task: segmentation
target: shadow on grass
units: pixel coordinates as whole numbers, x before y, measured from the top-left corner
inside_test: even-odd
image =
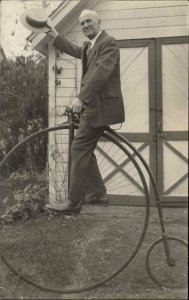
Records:
[[[29,221],[15,223],[9,226],[0,225],[0,248],[17,270],[36,282],[42,285],[67,289],[78,288],[101,281],[113,272],[121,267],[132,253],[140,236],[143,219],[143,209],[128,207],[124,215],[122,210],[117,218],[112,214],[107,215],[103,214],[76,217],[62,216],[49,219],[46,215]],[[125,270],[113,280],[97,289],[79,294],[66,295],[62,294],[46,293],[27,284],[9,271],[1,261],[1,265],[0,274],[1,282],[0,287],[0,297],[3,299],[17,298],[32,299],[128,299],[187,299],[186,290],[182,288],[169,291],[161,291],[149,278],[145,268],[145,258],[147,250],[151,243],[161,236],[160,228],[156,209],[152,208],[150,222],[147,235],[138,254]],[[173,209],[165,208],[165,219],[169,220],[166,225],[168,230],[169,235],[177,236],[180,238],[187,238],[187,209]],[[182,276],[182,274],[175,274],[175,276]]]

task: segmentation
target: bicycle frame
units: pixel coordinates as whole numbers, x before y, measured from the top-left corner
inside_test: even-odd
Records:
[[[133,150],[133,151],[138,157],[144,166],[149,175],[153,188],[158,211],[159,219],[162,233],[162,237],[164,245],[167,261],[168,265],[170,266],[174,266],[175,264],[174,260],[173,259],[170,254],[170,249],[168,241],[168,238],[165,227],[163,213],[162,209],[160,196],[158,190],[156,181],[153,175],[151,170],[142,156],[132,144],[125,138],[117,133],[109,127],[107,131],[114,136],[118,138],[123,142],[129,147]]]

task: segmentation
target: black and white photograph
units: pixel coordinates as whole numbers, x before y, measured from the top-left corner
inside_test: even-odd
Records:
[[[0,299],[163,299],[188,300],[188,113],[189,5],[187,0],[0,0],[0,241]]]

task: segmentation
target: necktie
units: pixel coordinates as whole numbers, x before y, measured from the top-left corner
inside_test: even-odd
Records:
[[[88,55],[91,49],[91,45],[92,45],[90,41],[89,40],[87,51],[87,55]]]

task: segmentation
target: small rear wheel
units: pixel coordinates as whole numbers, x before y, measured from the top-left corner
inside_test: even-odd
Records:
[[[147,271],[150,277],[158,286],[166,288],[187,287],[187,277],[188,255],[188,247],[187,243],[183,240],[175,237],[167,237],[170,254],[170,259],[171,257],[170,264],[166,257],[164,243],[162,238],[157,240],[152,244],[148,250],[146,258],[146,265]]]

